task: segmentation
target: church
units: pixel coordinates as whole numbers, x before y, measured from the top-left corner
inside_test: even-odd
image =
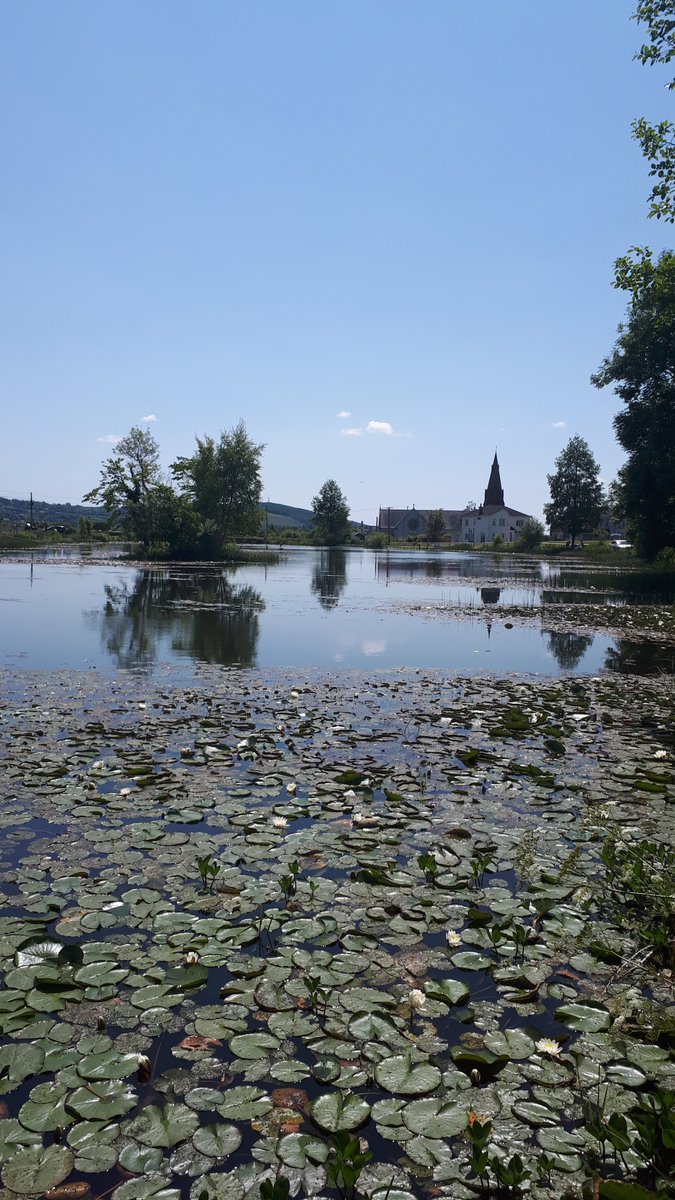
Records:
[[[490,543],[499,534],[506,543],[516,542],[529,515],[514,509],[505,504],[497,453],[495,453],[483,502],[478,508],[458,510],[443,509],[445,524],[444,541],[479,544]],[[380,507],[377,525],[377,529],[393,539],[424,539],[427,534],[427,522],[431,512],[437,510],[419,509]]]

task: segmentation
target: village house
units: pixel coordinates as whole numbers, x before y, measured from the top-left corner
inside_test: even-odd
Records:
[[[492,541],[499,534],[506,543],[516,542],[529,515],[505,504],[498,460],[496,452],[482,503],[479,507],[460,510],[443,509],[445,528],[443,540],[458,543],[484,544]],[[427,535],[427,521],[433,509],[418,509],[414,507],[404,509],[380,506],[377,526],[378,530],[397,540],[407,538],[424,539]]]

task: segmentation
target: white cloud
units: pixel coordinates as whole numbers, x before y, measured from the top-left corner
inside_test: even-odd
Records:
[[[121,435],[106,434],[106,435],[98,437],[97,441],[105,444],[114,445],[121,441],[122,439]]]
[[[361,436],[365,430],[359,427],[348,427],[342,429],[341,432],[343,436]]]
[[[343,419],[348,419],[352,415],[350,411],[342,410],[344,411],[339,412],[338,414],[338,418]]]
[[[150,414],[141,418],[142,421],[148,423],[156,422],[158,419],[155,414]]]
[[[394,431],[392,426],[389,422],[376,421],[372,420],[368,422],[367,428],[367,432],[381,434],[388,436],[392,436]]]
[[[558,429],[566,428],[567,422],[561,420],[559,421],[554,422],[552,427]]]

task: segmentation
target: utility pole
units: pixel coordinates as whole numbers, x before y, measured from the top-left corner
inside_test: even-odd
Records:
[[[33,527],[33,495],[31,490],[30,497],[30,524],[31,530]]]

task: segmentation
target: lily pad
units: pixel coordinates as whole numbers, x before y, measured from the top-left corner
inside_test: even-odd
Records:
[[[71,1150],[61,1145],[44,1146],[30,1146],[19,1149],[3,1167],[1,1175],[2,1181],[11,1191],[21,1194],[32,1194],[41,1193],[56,1186],[69,1176],[74,1166],[74,1159]]]
[[[364,1123],[370,1115],[370,1105],[360,1096],[353,1094],[343,1095],[339,1092],[332,1092],[318,1097],[311,1106],[311,1114],[313,1119],[321,1128],[330,1132],[355,1129]]]
[[[374,1074],[377,1083],[383,1090],[402,1095],[422,1095],[434,1091],[441,1081],[442,1075],[437,1067],[428,1062],[413,1063],[409,1055],[397,1055],[386,1058],[376,1065]]]

